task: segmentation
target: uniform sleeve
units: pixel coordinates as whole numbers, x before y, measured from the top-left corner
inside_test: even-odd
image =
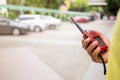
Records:
[[[111,44],[110,50],[110,54],[108,62],[108,68],[107,73],[106,80],[120,80],[120,11],[119,11],[115,25],[115,26],[112,39]]]

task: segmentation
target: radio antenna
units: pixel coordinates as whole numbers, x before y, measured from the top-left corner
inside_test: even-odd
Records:
[[[79,30],[80,30],[83,35],[85,31],[86,30],[83,30],[75,20],[71,17],[71,19],[75,24]]]

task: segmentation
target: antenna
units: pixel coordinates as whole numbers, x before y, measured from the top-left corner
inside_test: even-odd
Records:
[[[79,30],[80,30],[83,35],[85,31],[86,30],[83,30],[75,20],[71,17],[71,19],[75,24]]]

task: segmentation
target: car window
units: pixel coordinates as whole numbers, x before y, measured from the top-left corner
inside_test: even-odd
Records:
[[[3,19],[0,19],[0,22],[5,22],[7,20]]]
[[[0,25],[7,25],[8,23],[8,22],[4,20],[5,21],[0,21]]]
[[[46,19],[44,20],[48,19],[46,20],[51,20],[55,18],[48,16],[40,16],[41,19]]]
[[[0,22],[5,21],[7,19],[3,18],[0,18]]]
[[[46,17],[42,16],[40,16],[40,19],[46,19]]]
[[[33,17],[26,17],[22,18],[19,18],[19,20],[32,20],[36,18]]]

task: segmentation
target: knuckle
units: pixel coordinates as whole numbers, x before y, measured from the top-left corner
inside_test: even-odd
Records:
[[[86,49],[88,53],[90,53],[89,49],[88,48]]]
[[[87,53],[92,57],[92,53],[87,49],[86,48]]]
[[[87,49],[85,44],[84,44],[81,46],[85,49]]]
[[[92,61],[95,62],[97,62],[95,58],[93,57],[92,56]]]

